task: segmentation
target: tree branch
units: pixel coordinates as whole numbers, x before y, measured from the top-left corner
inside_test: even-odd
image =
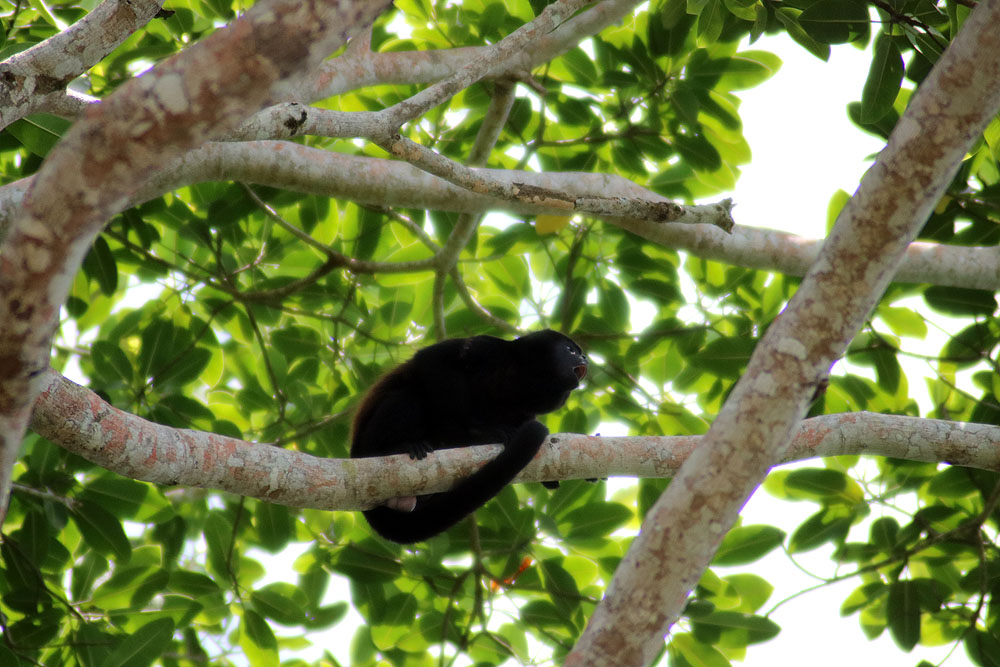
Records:
[[[30,426],[35,432],[71,452],[122,476],[151,482],[221,490],[286,505],[327,510],[361,510],[398,495],[430,493],[447,489],[456,478],[468,476],[496,454],[498,445],[442,450],[420,462],[403,455],[362,459],[331,459],[213,434],[159,425],[115,408],[93,392],[48,369]],[[1000,427],[870,413],[848,413],[805,419],[781,461],[786,463],[818,457],[863,454],[930,462],[944,462],[1000,472]],[[516,479],[517,483],[619,476],[654,478],[671,477],[704,440],[702,436],[644,437],[600,437],[572,434],[553,434],[540,454]]]
[[[159,168],[220,133],[230,130],[256,109],[281,97],[289,85],[284,80],[315,65],[344,42],[355,27],[367,25],[389,2],[368,3],[273,0],[256,4],[242,18],[159,65],[145,75],[124,84],[83,119],[76,123],[47,157],[25,197],[19,214],[3,241],[0,269],[0,508],[6,507],[12,469],[48,357],[51,336],[74,276],[95,236],[109,217],[126,207],[130,197]]]
[[[129,205],[136,205],[185,185],[214,180],[234,180],[354,201],[364,205],[390,206],[476,213],[502,209],[515,214],[566,213],[563,209],[549,208],[519,201],[503,202],[458,188],[402,162],[339,154],[283,142],[264,141],[241,143],[208,143],[163,170],[130,198]],[[687,206],[688,222],[706,216],[708,225],[667,225],[618,217],[604,220],[655,243],[728,264],[802,277],[818,255],[823,242],[773,230],[738,225],[730,235],[709,225],[714,212],[698,206]],[[1000,290],[1000,257],[995,247],[953,246],[924,242],[912,242],[893,280],[989,290]],[[539,173],[513,170],[493,170],[495,176],[577,195],[606,195],[669,201],[616,175],[570,172]],[[32,177],[0,186],[0,240],[17,210]]]
[[[571,666],[616,664],[648,665],[662,649],[664,634],[683,610],[684,604],[748,497],[764,478],[769,467],[781,459],[817,385],[827,377],[830,367],[844,352],[896,272],[906,249],[947,187],[968,150],[1000,106],[1000,2],[980,3],[913,97],[883,151],[840,216],[826,244],[785,311],[769,327],[704,440],[646,516],[641,532],[620,564],[606,594],[565,664]]]
[[[105,0],[101,4],[67,29],[31,47],[12,56],[0,64],[0,130],[14,121],[36,111],[82,109],[77,106],[67,106],[67,99],[79,99],[66,93],[66,85],[96,64],[155,16],[162,6],[164,0]]]

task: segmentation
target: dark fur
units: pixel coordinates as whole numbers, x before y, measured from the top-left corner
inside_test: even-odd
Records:
[[[417,498],[415,509],[409,512],[382,506],[363,512],[373,529],[385,538],[403,543],[425,540],[449,528],[501,491],[535,455],[549,431],[534,417],[560,408],[587,372],[587,359],[577,344],[559,332],[544,329],[512,341],[486,336],[446,340],[418,351],[413,358],[382,377],[367,394],[355,416],[351,456],[358,458],[406,453],[417,460],[437,449],[492,443],[504,443],[504,450],[479,470],[445,492]]]

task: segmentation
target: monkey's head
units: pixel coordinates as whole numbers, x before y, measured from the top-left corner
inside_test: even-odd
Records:
[[[577,388],[588,372],[589,361],[580,347],[570,338],[558,332],[546,329],[518,338],[515,342],[527,374],[523,379],[526,403],[537,415],[553,411],[564,404],[572,390]]]

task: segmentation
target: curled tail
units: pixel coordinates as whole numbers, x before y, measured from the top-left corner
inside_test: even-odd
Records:
[[[401,543],[410,543],[426,540],[451,527],[499,493],[533,458],[548,434],[547,428],[538,421],[532,420],[521,425],[500,454],[475,473],[460,481],[448,491],[428,496],[418,497],[415,509],[409,512],[401,511],[382,506],[362,512],[373,529],[384,538]]]

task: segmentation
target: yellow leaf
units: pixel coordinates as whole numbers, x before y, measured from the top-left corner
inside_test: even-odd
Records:
[[[537,233],[542,234],[549,234],[556,233],[567,225],[570,220],[570,216],[563,216],[543,214],[536,216],[535,223]]]

